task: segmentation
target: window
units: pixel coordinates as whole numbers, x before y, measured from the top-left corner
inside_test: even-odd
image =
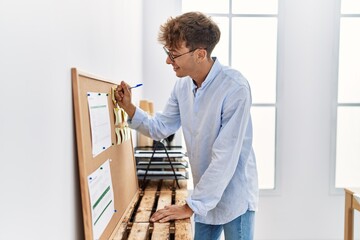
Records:
[[[360,176],[357,171],[360,169],[360,70],[359,66],[360,60],[360,35],[358,34],[360,27],[360,0],[341,0],[341,7],[339,53],[338,80],[337,126],[336,135],[336,155],[335,188],[353,187],[360,187]]]
[[[221,38],[219,43],[212,54],[217,57],[223,65],[229,65],[240,71],[249,81],[252,91],[253,104],[252,111],[252,115],[254,134],[254,148],[257,159],[259,178],[259,185],[261,189],[275,189],[275,145],[276,123],[276,85],[277,53],[277,26],[278,18],[277,14],[278,4],[278,0],[182,0],[183,12],[194,11],[201,11],[212,17],[213,20],[218,23],[221,30]]]

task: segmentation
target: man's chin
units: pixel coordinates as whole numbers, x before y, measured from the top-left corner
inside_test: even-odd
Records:
[[[175,75],[180,78],[184,77],[184,74],[181,73],[177,71],[175,71]]]

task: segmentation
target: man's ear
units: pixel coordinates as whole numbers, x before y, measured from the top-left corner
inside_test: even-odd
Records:
[[[198,55],[196,55],[198,63],[199,62],[203,62],[201,61],[206,60],[207,56],[207,52],[206,49],[201,48],[199,49],[198,50],[196,54]]]

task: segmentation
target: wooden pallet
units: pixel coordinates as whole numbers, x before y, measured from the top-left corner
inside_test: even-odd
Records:
[[[134,200],[125,215],[123,220],[119,224],[112,238],[114,240],[147,240],[151,239],[158,240],[172,239],[179,240],[193,240],[191,223],[190,219],[177,220],[166,223],[153,223],[149,221],[152,214],[159,209],[163,208],[167,205],[175,204],[180,205],[184,205],[187,195],[187,180],[179,180],[180,189],[176,188],[176,184],[175,180],[147,180],[145,191],[139,193],[138,198]]]

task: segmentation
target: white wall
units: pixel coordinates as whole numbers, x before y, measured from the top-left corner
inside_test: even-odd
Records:
[[[170,16],[175,16],[181,13],[181,0],[174,0],[170,1],[166,0],[155,0],[149,1],[143,0],[143,23],[144,27],[143,32],[143,79],[144,83],[143,98],[154,102],[154,111],[161,111],[166,103],[177,78],[174,74],[172,66],[165,63],[167,57],[162,47],[163,47],[158,41],[158,35],[161,24],[165,23]],[[175,138],[171,144],[179,146],[183,144],[181,128],[175,135]]]
[[[0,0],[0,74],[2,94],[0,96],[0,148],[1,156],[0,179],[0,239],[13,239],[60,240],[83,239],[82,219],[74,124],[70,68],[77,67],[112,80],[125,79],[133,83],[142,81],[142,5],[141,1],[125,0],[86,1],[82,0],[31,0]]]
[[[143,35],[143,66],[144,92],[144,98],[154,101],[154,109],[158,111],[162,110],[166,102],[174,84],[177,79],[172,69],[172,66],[165,63],[167,57],[160,43],[158,43],[158,35],[161,24],[165,23],[170,16],[176,16],[181,13],[181,0],[174,0],[170,1],[166,0],[154,0],[150,1],[143,1],[144,6],[143,19],[144,28]]]
[[[272,192],[261,191],[259,211],[256,218],[256,240],[328,240],[343,239],[344,209],[344,196],[342,192],[338,193],[331,188],[333,176],[332,149],[334,120],[333,115],[336,90],[334,83],[336,79],[339,0],[279,0],[279,25],[280,33],[279,37],[278,74],[278,96],[279,102],[277,120],[277,173],[276,182],[277,189]],[[146,86],[144,92],[147,98],[154,99],[158,109],[162,109],[163,105],[168,97],[174,76],[171,66],[166,66],[162,50],[155,41],[159,26],[169,16],[178,14],[172,9],[179,4],[176,0],[172,5],[165,0],[157,0],[156,3],[167,3],[163,5],[147,3],[144,14],[146,21],[146,26],[144,42],[144,82]],[[360,239],[359,234],[360,230],[356,229],[356,239]],[[360,225],[356,216],[356,228]]]

